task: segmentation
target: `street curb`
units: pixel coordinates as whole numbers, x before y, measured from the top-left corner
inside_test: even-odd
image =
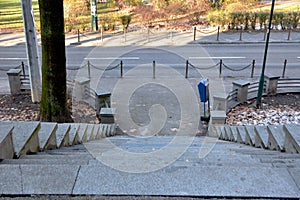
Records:
[[[265,41],[252,41],[254,42],[250,41],[194,41],[191,43],[198,44],[265,44]],[[271,41],[268,43],[273,44],[293,44],[300,43],[300,41],[296,40],[298,41]]]

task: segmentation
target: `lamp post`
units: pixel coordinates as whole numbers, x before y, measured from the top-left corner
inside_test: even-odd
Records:
[[[28,62],[29,69],[30,73],[29,73],[31,93],[32,102],[37,103],[35,102],[40,102],[41,98],[41,69],[39,61],[38,46],[38,44],[36,38],[36,30],[34,22],[34,18],[32,6],[32,0],[21,0],[24,28],[26,43]]]
[[[91,21],[92,29],[93,31],[97,31],[98,29],[98,23],[97,8],[97,0],[90,0],[91,14]]]
[[[269,44],[270,34],[272,23],[273,12],[274,10],[275,0],[272,0],[271,10],[270,13],[269,24],[268,28],[266,41],[263,62],[262,70],[260,78],[258,91],[257,96],[256,106],[257,108],[261,108],[261,102],[263,91],[264,81],[264,77],[266,64],[268,49]]]

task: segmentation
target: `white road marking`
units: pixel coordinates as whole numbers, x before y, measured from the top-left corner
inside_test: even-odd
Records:
[[[138,60],[141,58],[137,57],[106,57],[102,58],[101,57],[97,58],[85,58],[85,60]]]
[[[299,59],[300,59],[300,57],[296,57]]]
[[[247,57],[211,57],[207,56],[209,57],[189,57],[189,59],[244,59]]]
[[[0,60],[27,60],[27,58],[0,58]]]

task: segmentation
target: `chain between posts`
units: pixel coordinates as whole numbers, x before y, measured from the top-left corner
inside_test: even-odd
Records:
[[[202,70],[208,70],[214,68],[220,64],[218,63],[212,66],[206,67],[197,67],[191,63],[187,60],[186,61],[186,65],[185,74],[185,78],[188,78],[188,70],[189,66],[190,66],[195,69]]]

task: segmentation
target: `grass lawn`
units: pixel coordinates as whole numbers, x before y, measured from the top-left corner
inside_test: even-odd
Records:
[[[300,12],[300,2],[296,2],[299,0],[295,1],[291,1],[287,3],[276,3],[274,9],[275,12],[296,12],[296,11]],[[269,11],[271,7],[270,4],[266,4],[268,5],[264,5],[261,7],[252,9],[255,11]]]
[[[10,32],[23,31],[22,9],[20,0],[0,0],[0,32]],[[120,24],[118,10],[114,8],[109,8],[104,4],[98,4],[98,18],[99,28],[103,24],[107,26],[114,26]],[[66,30],[70,31],[79,29],[83,30],[91,26],[90,17],[90,12],[86,12],[83,16],[79,16],[74,20],[70,20],[68,21],[77,23],[73,24],[66,21]],[[286,3],[277,3],[275,7],[275,12],[300,12],[300,5],[299,0],[291,0]],[[33,11],[35,16],[36,28],[38,32],[40,25],[39,19],[38,0],[32,0],[33,7]],[[261,5],[255,8],[249,9],[255,11],[270,11],[270,7],[269,3],[264,5]],[[133,23],[137,20],[133,18],[131,23]]]
[[[24,27],[23,25],[21,0],[0,0],[0,32],[12,32],[23,31]],[[87,12],[87,14],[82,16],[77,17],[76,20],[71,20],[73,21],[77,21],[77,25],[70,24],[66,24],[66,27],[70,26],[73,30],[88,28],[91,26],[91,19],[90,12]],[[101,18],[107,18],[107,16],[111,16],[112,17],[116,15],[118,11],[116,9],[112,8],[108,8],[104,5],[99,5],[97,6],[98,10],[98,20],[99,26],[100,28]],[[38,0],[32,0],[33,11],[34,13],[37,31],[39,31],[40,24],[38,4]],[[116,21],[117,21],[116,17],[114,17]]]
[[[15,31],[22,31],[23,29],[22,10],[21,1],[19,0],[1,0],[0,3],[0,32]],[[35,17],[35,18],[37,29],[39,29],[39,15],[38,4],[37,0],[33,0],[32,2],[33,10]]]

